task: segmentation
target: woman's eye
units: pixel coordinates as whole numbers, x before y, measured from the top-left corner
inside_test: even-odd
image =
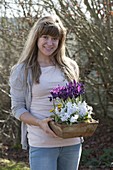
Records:
[[[53,40],[57,40],[57,38],[53,38]]]
[[[55,41],[59,39],[56,37],[53,38],[54,42]]]
[[[56,41],[60,38],[56,37],[51,37],[47,35],[42,35],[42,37],[43,39],[48,40],[50,37],[51,40]]]
[[[42,38],[47,39],[48,37],[49,36],[43,35]]]

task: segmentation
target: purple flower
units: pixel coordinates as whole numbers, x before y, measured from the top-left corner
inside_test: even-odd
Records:
[[[64,100],[62,101],[66,101],[69,97],[70,99],[74,98],[74,99],[78,97],[79,96],[84,93],[84,85],[81,83],[79,83],[74,80],[73,81],[66,84],[66,86],[61,86],[59,85],[51,90],[50,92],[51,94],[50,101],[52,101],[54,99],[58,98]]]

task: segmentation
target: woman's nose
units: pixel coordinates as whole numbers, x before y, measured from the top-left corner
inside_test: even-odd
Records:
[[[52,45],[53,44],[53,40],[50,38],[48,38],[48,42],[47,40],[48,45]]]

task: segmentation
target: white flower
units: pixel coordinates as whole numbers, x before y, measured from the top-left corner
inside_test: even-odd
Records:
[[[70,101],[66,103],[67,108],[71,108],[72,107],[72,103]]]
[[[73,105],[71,102],[68,102],[68,105],[66,105],[67,107],[67,111],[70,115],[78,111],[78,107],[75,102]]]
[[[65,112],[65,113],[60,115],[62,121],[67,121],[70,116],[71,115],[67,115],[69,114]]]
[[[93,108],[92,107],[87,105],[87,107],[89,114],[92,114]]]
[[[82,101],[84,102],[80,101],[76,103],[75,103],[68,101],[65,105],[61,105],[64,106],[59,109],[58,107],[55,108],[55,112],[58,116],[62,122],[66,122],[75,123],[79,121],[78,119],[80,118],[80,121],[82,117],[84,120],[84,116],[88,115],[87,116],[87,118],[92,118],[91,116],[93,109],[91,106],[87,105],[88,104],[84,101]]]
[[[73,106],[73,113],[78,112],[78,107],[76,103],[74,103]]]
[[[79,101],[78,105],[79,111],[79,115],[83,117],[84,116],[86,115],[88,111],[87,108],[87,104],[84,100],[83,102]]]
[[[58,107],[55,108],[55,112],[58,116],[60,113]]]
[[[72,123],[77,122],[77,120],[79,116],[77,115],[75,115],[71,117],[70,122]]]
[[[67,108],[67,112],[70,116],[73,112],[73,108],[71,107],[72,108]]]
[[[63,109],[62,107],[60,113],[63,114],[65,112],[66,108],[64,107]]]

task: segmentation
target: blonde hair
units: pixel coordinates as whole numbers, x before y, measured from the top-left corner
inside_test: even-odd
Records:
[[[66,34],[66,30],[59,18],[56,16],[47,16],[40,18],[34,25],[29,34],[23,50],[23,51],[19,60],[18,63],[24,63],[26,72],[26,76],[27,76],[29,67],[31,69],[33,82],[38,83],[39,83],[39,79],[41,74],[41,71],[40,66],[37,59],[38,52],[37,41],[42,35],[49,35],[55,37],[59,37],[59,42],[57,50],[52,54],[52,57],[54,57],[54,60],[56,64],[60,67],[66,76],[67,79],[70,80],[75,79],[77,78],[77,74],[75,75],[76,68],[75,71],[72,68],[72,67],[66,59],[67,58],[65,55],[65,44]]]

